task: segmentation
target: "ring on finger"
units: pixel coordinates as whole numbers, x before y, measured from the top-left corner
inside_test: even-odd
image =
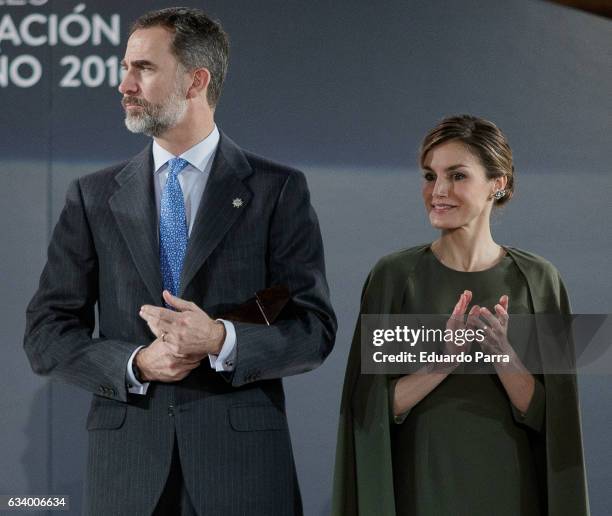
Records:
[[[162,332],[161,339],[164,342],[166,342],[165,337],[166,339],[166,332]]]

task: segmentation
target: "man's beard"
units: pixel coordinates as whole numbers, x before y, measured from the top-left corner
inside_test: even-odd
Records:
[[[132,112],[126,111],[125,124],[128,130],[134,133],[141,133],[153,137],[158,137],[181,121],[186,113],[187,107],[187,101],[181,93],[178,83],[177,86],[168,98],[161,103],[157,104],[151,103],[141,98],[130,96],[124,96],[122,103],[124,105],[129,104],[141,106],[142,110]]]

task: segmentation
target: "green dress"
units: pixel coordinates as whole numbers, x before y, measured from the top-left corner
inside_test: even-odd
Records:
[[[403,516],[433,516],[444,515],[495,516],[542,515],[540,494],[543,483],[538,481],[537,467],[530,440],[542,431],[545,400],[544,386],[536,377],[536,390],[526,414],[521,415],[512,405],[492,365],[490,374],[468,374],[472,364],[463,364],[457,374],[450,375],[411,410],[400,424],[393,425],[391,432],[394,486],[397,514]],[[446,267],[427,249],[414,273],[419,278],[417,288],[406,293],[405,302],[414,314],[450,314],[463,290],[472,290],[472,303],[492,309],[504,293],[510,296],[510,314],[525,314],[533,312],[526,282],[513,260],[507,255],[491,269],[475,272],[461,272]],[[471,352],[476,351],[477,343],[473,344]]]
[[[527,515],[533,506],[548,516],[585,516],[589,513],[576,380],[575,375],[546,374],[538,378],[534,397],[525,417],[513,411],[510,402],[493,375],[477,378],[459,377],[442,384],[410,412],[404,424],[397,426],[389,409],[390,391],[394,383],[384,374],[361,374],[361,324],[358,318],[346,369],[339,420],[332,505],[332,516],[394,516],[411,512],[419,504],[418,514],[453,515],[504,514]],[[427,283],[436,293],[436,304],[446,297],[448,305],[436,307],[438,312],[449,313],[464,289],[474,290],[474,302],[492,307],[503,293],[509,293],[511,312],[564,315],[571,313],[567,293],[556,268],[543,258],[519,249],[507,248],[507,256],[497,267],[472,276],[447,269],[432,259],[428,244],[393,253],[382,258],[370,272],[363,289],[360,314],[394,314],[428,312],[432,296],[420,295]],[[559,349],[572,356],[572,342],[558,341],[558,349],[538,348],[544,363],[555,357]],[[471,279],[494,274],[496,290],[484,291],[484,282]],[[457,510],[460,498],[467,493],[470,497],[468,512]],[[535,323],[536,342],[546,335],[546,328]],[[498,501],[493,510],[478,505],[482,499],[488,503],[494,499]],[[518,496],[501,492],[499,485],[521,491]],[[431,284],[437,273],[444,276],[444,283]],[[515,507],[520,503],[519,511],[505,508],[510,498]],[[429,446],[433,438],[437,446]]]

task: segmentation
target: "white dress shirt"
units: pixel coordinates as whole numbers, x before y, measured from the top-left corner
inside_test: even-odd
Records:
[[[191,234],[195,219],[211,168],[220,137],[219,132],[215,124],[213,131],[204,139],[183,153],[179,157],[184,159],[189,163],[181,172],[178,177],[185,203],[185,210],[188,227],[188,234]],[[162,147],[154,139],[152,148],[154,167],[154,186],[157,211],[157,226],[159,226],[159,218],[161,194],[168,178],[168,162],[177,157]],[[229,372],[234,370],[236,350],[236,335],[234,326],[230,321],[218,320],[224,324],[226,332],[226,337],[219,355],[209,355],[210,366],[220,372]],[[136,394],[146,394],[149,382],[140,383],[134,376],[132,368],[133,359],[137,352],[144,346],[140,346],[131,355],[127,365],[126,380],[129,392]]]

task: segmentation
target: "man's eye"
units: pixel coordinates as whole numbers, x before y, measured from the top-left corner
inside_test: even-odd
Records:
[[[456,173],[453,175],[453,179],[456,180],[462,180],[466,178],[466,175],[462,173]]]

